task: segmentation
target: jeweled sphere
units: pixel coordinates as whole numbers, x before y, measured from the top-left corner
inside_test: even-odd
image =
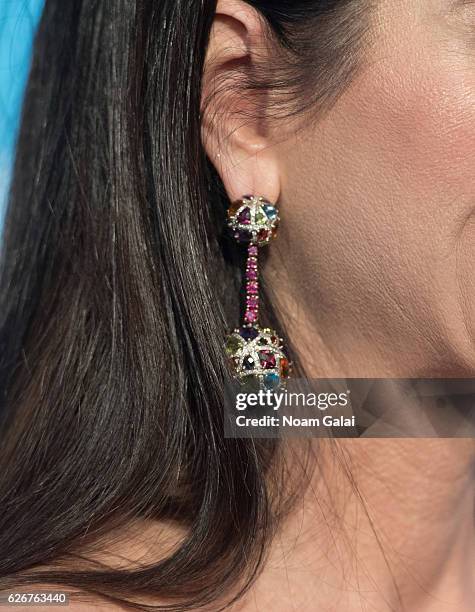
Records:
[[[228,338],[226,345],[226,351],[230,359],[236,377],[247,389],[252,378],[254,389],[276,390],[285,383],[291,372],[291,365],[283,349],[282,341],[272,329],[248,325],[235,330]]]
[[[228,212],[228,225],[236,241],[245,244],[254,244],[259,246],[263,246],[267,244],[276,236],[278,226],[280,221],[277,206],[273,204],[262,197],[250,196],[246,196],[230,205]]]

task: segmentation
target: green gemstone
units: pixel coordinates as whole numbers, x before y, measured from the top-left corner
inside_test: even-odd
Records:
[[[268,222],[268,218],[267,217],[262,211],[263,210],[257,210],[255,214],[255,222],[258,224],[265,224]]]
[[[260,380],[258,376],[252,375],[241,376],[240,381],[243,393],[253,393],[259,390],[260,386]]]
[[[228,338],[228,339],[226,343],[226,351],[229,356],[232,356],[236,354],[238,350],[242,347],[242,340],[240,340],[237,336],[233,335]]]

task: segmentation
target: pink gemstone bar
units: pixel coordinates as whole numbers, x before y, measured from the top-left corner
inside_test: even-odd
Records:
[[[258,248],[255,244],[248,247],[248,254],[245,277],[247,281],[246,288],[246,309],[244,319],[245,324],[255,324],[258,322],[259,302],[258,265]]]

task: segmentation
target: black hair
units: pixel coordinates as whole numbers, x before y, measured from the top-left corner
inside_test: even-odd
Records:
[[[229,376],[222,343],[238,320],[239,260],[221,232],[227,201],[221,181],[205,154],[200,135],[201,82],[206,49],[217,3],[210,0],[47,0],[35,42],[2,245],[0,299],[0,590],[35,584],[65,585],[140,609],[190,610],[207,604],[222,605],[243,593],[258,573],[285,503],[285,481],[280,482],[275,441],[225,439],[222,430],[223,388]],[[294,105],[324,107],[350,80],[358,63],[358,45],[366,26],[361,0],[248,0],[267,21],[280,61],[270,80],[262,77],[239,87],[292,87],[292,114],[299,111]],[[99,561],[95,552],[130,526],[143,523],[172,525],[179,534],[171,549],[158,542],[156,559],[121,568]]]

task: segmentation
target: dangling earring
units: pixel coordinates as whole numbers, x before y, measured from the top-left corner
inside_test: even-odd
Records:
[[[262,197],[248,195],[233,203],[228,210],[228,226],[237,242],[247,246],[247,262],[245,276],[245,311],[243,324],[230,335],[226,344],[226,350],[231,361],[237,380],[250,389],[276,390],[289,377],[291,365],[283,349],[283,342],[273,330],[259,327],[259,287],[258,258],[259,248],[268,244],[276,235],[280,220],[277,207]]]

